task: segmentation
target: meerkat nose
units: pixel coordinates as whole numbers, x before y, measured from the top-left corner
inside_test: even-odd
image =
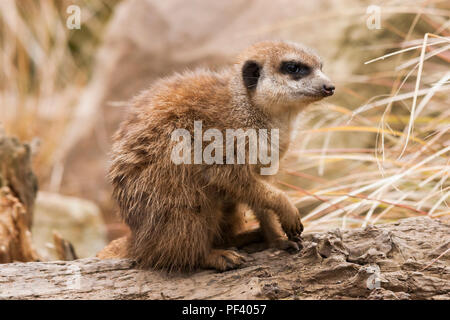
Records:
[[[322,88],[325,95],[330,96],[334,94],[335,86],[331,84],[324,84]]]

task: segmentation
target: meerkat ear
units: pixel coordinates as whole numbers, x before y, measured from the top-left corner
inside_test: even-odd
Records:
[[[244,63],[242,70],[243,81],[246,88],[250,90],[255,89],[260,76],[260,71],[261,67],[260,66],[257,62],[249,60]]]

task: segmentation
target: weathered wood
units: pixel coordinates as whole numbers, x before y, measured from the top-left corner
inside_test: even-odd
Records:
[[[316,298],[353,299],[358,298],[381,299],[450,299],[450,253],[450,226],[440,221],[423,217],[405,219],[397,223],[344,231],[336,230],[325,233],[305,235],[305,246],[301,253],[291,255],[281,251],[265,250],[248,254],[248,261],[242,268],[222,273],[204,270],[189,274],[168,274],[158,271],[147,271],[135,269],[131,260],[101,260],[93,258],[64,262],[45,262],[17,263],[0,265],[0,297],[7,299],[235,299],[295,299]],[[253,250],[248,246],[247,251]]]
[[[37,191],[37,180],[32,171],[31,166],[31,152],[29,146],[21,143],[15,138],[6,137],[0,126],[0,263],[6,263],[16,261],[37,261],[38,257],[31,244],[31,239],[30,230],[33,214],[33,207]]]
[[[31,150],[28,144],[23,144],[16,138],[6,136],[0,126],[0,187],[9,187],[12,193],[24,206],[26,213],[26,222],[29,229],[32,222],[33,207],[38,188],[37,179],[35,175],[33,174],[31,166]]]
[[[4,263],[16,261],[21,261],[25,262],[38,260],[38,256],[32,246],[31,235],[28,226],[27,212],[23,206],[16,197],[13,196],[8,187],[0,188],[0,263]]]
[[[69,261],[78,259],[77,255],[73,246],[70,242],[64,239],[59,232],[55,231],[53,231],[53,239],[56,253],[59,260],[65,261]]]

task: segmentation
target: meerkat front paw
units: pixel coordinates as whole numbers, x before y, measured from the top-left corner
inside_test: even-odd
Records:
[[[280,219],[281,225],[289,240],[296,242],[300,242],[301,240],[301,232],[302,234],[304,228],[302,223],[301,220],[300,214],[297,209],[293,205],[291,209],[289,215],[283,217],[283,219]]]
[[[275,240],[270,243],[270,247],[278,249],[287,251],[291,253],[294,253],[300,251],[303,247],[302,243],[301,242],[301,238],[299,241],[291,240],[283,238],[280,238]]]
[[[207,268],[212,268],[222,272],[228,270],[237,268],[241,265],[246,261],[245,257],[236,252],[232,250],[227,250],[213,249],[205,259],[204,263],[203,263],[202,267]]]

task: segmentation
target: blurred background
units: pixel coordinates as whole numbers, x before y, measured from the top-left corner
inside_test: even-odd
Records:
[[[118,219],[106,175],[112,135],[126,114],[127,101],[158,78],[177,71],[204,66],[216,69],[226,66],[240,50],[258,40],[282,39],[300,42],[317,50],[324,60],[324,71],[336,84],[336,96],[311,106],[303,115],[299,135],[277,177],[278,184],[295,200],[302,213],[306,231],[320,231],[338,227],[351,228],[423,215],[444,219],[450,218],[448,199],[450,193],[449,172],[450,134],[450,2],[446,0],[400,0],[396,1],[332,0],[253,0],[208,1],[204,0],[120,0],[67,1],[1,0],[0,5],[0,122],[6,133],[32,145],[33,168],[39,182],[39,192],[35,206],[32,236],[40,256],[53,259],[52,234],[55,230],[72,243],[80,257],[92,256],[109,241],[126,233],[127,229]],[[76,28],[77,7],[81,24]]]

